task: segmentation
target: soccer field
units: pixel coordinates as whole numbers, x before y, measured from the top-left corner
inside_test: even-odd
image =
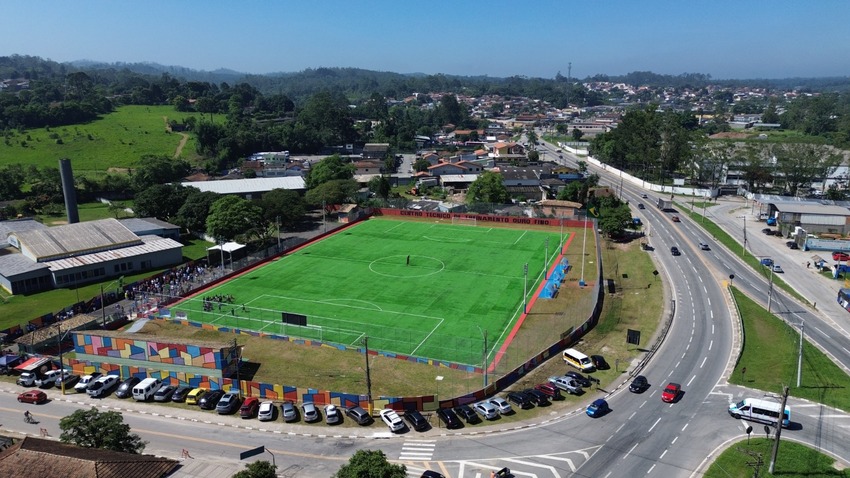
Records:
[[[483,363],[483,340],[486,332],[488,360],[492,359],[523,311],[524,265],[528,264],[527,288],[529,301],[542,279],[548,239],[548,267],[558,258],[560,238],[559,233],[483,226],[452,225],[449,221],[411,222],[374,218],[351,227],[172,306],[170,315],[217,325],[313,339],[358,347],[367,335],[370,349],[479,366]],[[307,316],[307,327],[282,323],[282,312]],[[213,302],[204,307],[204,298],[233,296],[233,303]]]

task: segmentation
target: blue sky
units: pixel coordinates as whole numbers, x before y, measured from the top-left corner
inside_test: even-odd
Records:
[[[705,73],[716,79],[850,76],[850,2],[842,0],[788,1],[713,0],[709,1],[572,1],[568,0],[506,1],[305,0],[293,1],[255,0],[223,2],[214,0],[58,1],[0,1],[0,55],[33,55],[61,62],[85,59],[109,62],[152,62],[204,70],[223,68],[252,73],[293,72],[316,67],[351,67],[403,73],[552,77],[559,71],[565,76],[571,61],[573,78],[582,78],[600,73],[614,75],[643,70],[666,74]]]

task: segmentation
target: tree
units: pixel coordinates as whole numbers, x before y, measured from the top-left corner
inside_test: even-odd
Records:
[[[584,134],[580,129],[574,127],[571,133],[573,140],[577,142],[580,141]]]
[[[147,444],[137,435],[130,432],[130,426],[124,423],[121,413],[113,411],[101,412],[93,407],[87,410],[78,410],[60,420],[60,428],[62,432],[60,436],[60,441],[87,448],[96,448],[136,454],[140,454]]]
[[[190,165],[185,161],[181,159],[174,159],[167,156],[145,155],[137,163],[137,167],[132,173],[131,183],[135,191],[142,191],[153,185],[168,183],[185,177],[191,170]]]
[[[165,221],[169,221],[176,216],[190,194],[190,189],[198,190],[191,188],[187,188],[179,184],[156,184],[148,187],[136,195],[133,210],[137,217],[155,217]]]
[[[323,183],[315,188],[308,190],[305,196],[306,203],[316,206],[324,205],[326,206],[337,204],[342,204],[354,196],[358,189],[358,184],[352,180],[341,180],[337,179]]]
[[[219,198],[210,208],[209,215],[206,220],[206,229],[207,233],[218,240],[231,240],[235,237],[259,226],[262,220],[262,210],[250,201],[234,196],[229,195]]]
[[[778,144],[771,150],[776,159],[776,164],[779,175],[777,179],[783,183],[785,188],[791,195],[796,196],[799,189],[807,187],[814,181],[825,181],[841,163],[842,155],[834,152],[830,147],[821,145],[796,143],[790,144]]]
[[[431,166],[429,162],[423,158],[419,157],[413,164],[413,167],[414,171],[418,172],[422,172],[427,171],[430,166]]]
[[[240,471],[234,474],[232,478],[277,478],[276,470],[276,466],[264,460],[260,460],[246,465],[246,469]]]
[[[501,204],[506,203],[509,197],[501,175],[491,171],[485,171],[470,185],[467,194],[467,203],[492,203]]]
[[[343,465],[337,473],[332,476],[335,478],[407,478],[407,470],[405,465],[398,465],[389,463],[384,453],[379,450],[358,450],[349,460],[347,464]]]
[[[304,200],[297,191],[281,189],[274,189],[262,195],[259,204],[263,211],[263,215],[264,219],[275,224],[279,220],[282,227],[287,228],[293,227],[297,222],[301,220],[306,211]]]
[[[389,196],[391,188],[390,184],[388,180],[385,176],[381,175],[382,176],[376,176],[371,179],[368,184],[369,190],[378,196],[386,200]]]
[[[354,172],[354,166],[348,163],[344,163],[342,159],[337,153],[333,155],[325,158],[310,168],[307,178],[306,185],[308,189],[312,189],[328,181],[337,180],[352,179]]]
[[[625,230],[632,222],[632,218],[631,211],[627,204],[620,204],[618,200],[615,200],[617,204],[613,204],[604,202],[600,209],[599,226],[602,232],[609,237],[617,237],[623,234]]]
[[[534,162],[539,161],[540,157],[540,153],[536,150],[532,150],[527,153],[527,156],[528,160]]]
[[[186,199],[176,214],[175,223],[183,227],[188,231],[201,232],[206,230],[206,218],[208,217],[211,206],[221,197],[219,194],[209,191],[202,192],[195,188],[189,188],[190,191]]]

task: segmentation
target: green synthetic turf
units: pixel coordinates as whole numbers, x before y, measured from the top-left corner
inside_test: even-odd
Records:
[[[529,263],[527,294],[530,300],[542,278],[547,236],[549,241],[549,263],[557,258],[559,233],[501,228],[485,226],[452,225],[448,220],[429,223],[379,219],[370,219],[227,282],[170,308],[171,317],[186,315],[189,320],[356,346],[367,336],[370,349],[481,366],[483,354],[483,330],[487,332],[489,361],[509,335],[523,308],[524,264]],[[214,305],[212,312],[203,312],[203,298],[216,295],[233,296],[233,304]],[[284,312],[307,315],[308,327],[283,324],[280,315]]]

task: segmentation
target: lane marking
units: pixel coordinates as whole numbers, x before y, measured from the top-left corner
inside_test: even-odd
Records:
[[[661,418],[660,416],[655,422],[649,429],[647,433],[651,433],[652,431],[657,425],[660,422]]]
[[[687,383],[687,384],[685,385],[690,386],[693,381],[696,377],[696,375],[694,375]]]

